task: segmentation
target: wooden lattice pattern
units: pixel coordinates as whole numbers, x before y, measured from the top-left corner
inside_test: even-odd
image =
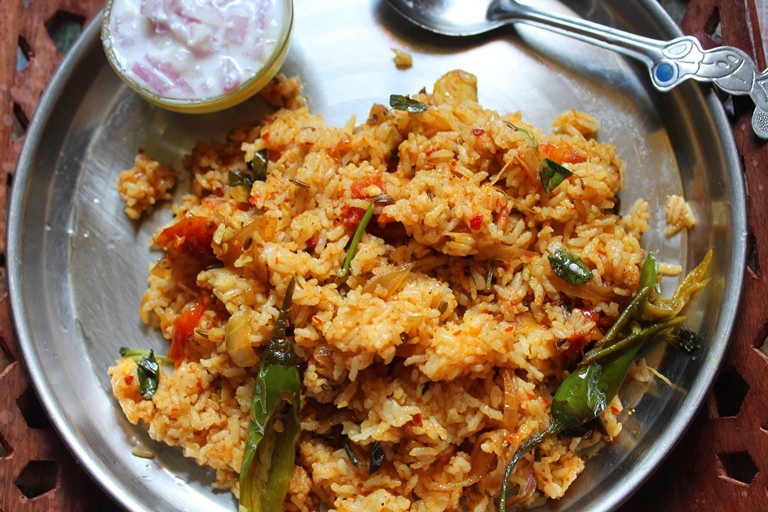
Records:
[[[71,40],[93,19],[104,0],[2,0],[0,19],[0,99],[0,305],[0,512],[65,511],[108,511],[119,510],[75,462],[51,426],[35,396],[19,354],[13,330],[5,281],[5,250],[7,198],[24,131],[45,86]],[[725,363],[705,406],[682,441],[654,476],[621,508],[621,512],[727,510],[754,512],[768,510],[768,284],[762,270],[768,271],[768,232],[768,146],[751,134],[750,121],[752,106],[746,98],[734,98],[731,118],[747,181],[750,236],[749,268],[735,334]],[[697,36],[707,48],[723,44],[736,45],[752,55],[763,70],[765,63],[754,0],[690,0],[681,25],[686,33]]]

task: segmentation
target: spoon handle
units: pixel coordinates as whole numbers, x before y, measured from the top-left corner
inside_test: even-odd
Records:
[[[542,11],[532,7],[521,5],[513,0],[494,0],[489,7],[486,17],[492,21],[518,22],[540,27],[575,39],[593,44],[641,60],[648,66],[652,83],[659,91],[667,91],[688,79],[704,82],[710,82],[722,90],[733,95],[748,95],[756,105],[752,119],[753,130],[759,138],[768,139],[768,70],[761,73],[749,55],[735,47],[723,46],[704,51],[697,39],[686,35],[669,41],[662,41],[633,34],[585,20]]]

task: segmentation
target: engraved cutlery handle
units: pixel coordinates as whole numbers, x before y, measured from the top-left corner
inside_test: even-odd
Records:
[[[763,139],[768,139],[768,71],[760,72],[750,56],[738,48],[726,46],[717,47],[710,50],[703,50],[698,40],[690,36],[684,36],[668,42],[663,49],[663,57],[655,61],[651,67],[651,77],[655,87],[666,92],[688,78],[703,82],[711,82],[720,89],[732,95],[748,95],[756,105],[752,119],[752,126],[755,133]]]
[[[659,90],[668,91],[688,79],[704,82],[710,82],[720,89],[733,95],[747,95],[756,103],[751,123],[755,134],[762,139],[768,139],[768,70],[761,72],[747,53],[735,47],[723,46],[704,51],[696,38],[686,35],[667,42],[641,36],[586,20],[543,11],[529,6],[519,4],[513,0],[493,0],[487,12],[487,19],[492,21],[529,24],[630,56],[644,62],[649,68],[653,85]]]

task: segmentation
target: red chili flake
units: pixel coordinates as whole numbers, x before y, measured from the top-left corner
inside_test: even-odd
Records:
[[[615,322],[615,318],[609,317],[604,314],[599,314],[597,322],[597,326],[601,329],[606,330],[610,329]]]
[[[322,319],[319,316],[315,315],[312,317],[312,321],[320,325],[324,324],[323,323]]]
[[[344,148],[350,144],[351,140],[349,136],[345,134],[340,140],[337,144],[334,145],[333,150],[333,151],[337,152]]]
[[[484,134],[485,132],[485,130],[478,128],[473,128],[472,133],[476,136],[480,136]]]
[[[413,423],[418,426],[422,426],[423,422],[421,413],[417,413],[413,415]]]
[[[313,235],[310,239],[307,240],[306,244],[306,248],[309,249],[315,248],[318,242],[318,237],[317,235]]]
[[[564,352],[565,356],[572,359],[581,354],[584,348],[589,342],[586,336],[581,334],[568,338],[568,348]]]
[[[266,142],[267,140],[268,142],[270,137],[270,133],[269,131],[265,131],[260,134],[260,138]],[[272,122],[271,120],[270,123]]]
[[[342,223],[346,229],[355,230],[360,223],[365,213],[365,210],[347,205],[343,205],[342,208]]]
[[[506,327],[505,331],[508,332],[513,332],[515,330],[515,326],[511,325],[510,325]]]
[[[543,397],[541,397],[542,402],[546,405],[544,406],[548,406],[552,403],[547,398]]]
[[[256,197],[250,196],[252,197],[249,197],[248,201],[251,205],[255,206],[258,200],[258,198]]]
[[[124,380],[126,384],[130,385],[132,384],[134,380],[134,376],[132,375],[128,375],[124,377]]]
[[[470,228],[473,230],[479,230],[482,226],[483,221],[484,219],[483,215],[479,214],[474,214],[471,218],[469,224]]]
[[[583,314],[587,321],[593,322],[596,323],[598,322],[600,317],[600,313],[597,311],[593,309],[586,309],[588,310],[583,310]]]
[[[618,407],[612,406],[611,405],[610,409],[613,414],[616,415],[620,414],[621,410]]]

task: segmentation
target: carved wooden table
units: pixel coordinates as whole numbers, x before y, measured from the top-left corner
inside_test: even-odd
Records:
[[[2,0],[0,14],[0,237],[0,512],[75,511],[111,512],[120,510],[77,464],[51,426],[37,400],[21,360],[13,330],[5,281],[5,250],[7,202],[15,165],[27,126],[46,83],[68,47],[98,11],[104,0]],[[747,98],[734,98],[731,120],[745,173],[749,222],[749,268],[734,336],[727,358],[702,410],[681,442],[650,480],[621,508],[621,512],[659,511],[688,512],[731,510],[749,512],[768,511],[768,282],[761,269],[768,271],[768,145],[754,136],[749,125],[753,107]],[[706,48],[721,44],[736,46],[751,54],[762,70],[765,66],[756,0],[662,0],[665,5],[681,8],[683,31],[698,37]]]

